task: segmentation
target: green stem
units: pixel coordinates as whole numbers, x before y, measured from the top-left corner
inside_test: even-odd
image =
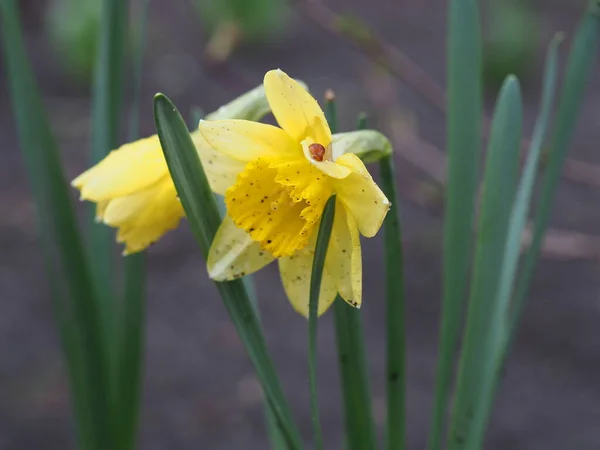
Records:
[[[386,358],[387,408],[386,431],[386,450],[400,450],[406,448],[406,375],[405,362],[406,358],[404,296],[404,281],[401,231],[398,213],[398,201],[396,190],[393,160],[391,155],[381,160],[380,165],[383,191],[392,205],[384,221],[384,229],[386,281],[386,329],[387,335]]]
[[[325,260],[333,226],[333,221],[335,213],[335,194],[328,201],[324,209],[318,233],[311,275],[309,303],[309,317],[308,321],[309,333],[309,379],[311,411],[314,433],[314,444],[316,450],[323,450],[323,442],[319,416],[316,373],[317,361],[317,334],[318,308],[322,277],[324,268]]]

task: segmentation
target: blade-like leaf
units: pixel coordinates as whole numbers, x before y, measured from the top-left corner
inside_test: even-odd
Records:
[[[400,223],[398,210],[399,202],[396,193],[396,181],[394,173],[393,156],[389,156],[380,162],[382,189],[388,199],[391,203],[391,207],[384,221],[385,278],[386,282],[386,332],[387,336],[386,355],[387,410],[386,425],[386,449],[406,449],[406,374],[405,363],[406,355],[405,332],[403,255]]]
[[[126,30],[129,2],[125,0],[103,0],[100,33],[98,39],[98,51],[93,90],[90,162],[94,165],[101,160],[112,150],[116,148],[118,143],[119,125],[121,121],[125,31]],[[90,237],[89,250],[93,263],[92,268],[100,299],[99,309],[101,316],[101,321],[108,347],[111,351],[116,348],[113,324],[117,305],[114,289],[113,259],[114,255],[114,238],[112,230],[108,227],[95,221],[95,206],[91,205],[88,216]]]
[[[0,30],[12,103],[21,149],[37,211],[38,225],[44,258],[48,272],[69,373],[80,447],[87,450],[99,450],[111,448],[108,406],[108,372],[100,325],[98,321],[96,294],[71,201],[68,186],[61,166],[58,149],[51,133],[38,88],[26,55],[16,3],[12,0],[0,1]]]
[[[342,392],[346,441],[346,445],[349,450],[373,450],[377,448],[377,440],[375,426],[372,414],[372,408],[364,343],[364,335],[360,310],[350,306],[338,295],[333,304],[334,320]],[[337,110],[333,99],[329,98],[325,105],[325,113],[332,133],[337,133]],[[366,129],[366,116],[362,115],[358,122],[358,130]]]
[[[161,94],[155,96],[154,110],[156,125],[162,148],[179,196],[181,200],[193,233],[200,247],[202,254],[206,259],[213,238],[220,224],[220,216],[216,202],[205,175],[199,158],[184,121],[175,107],[168,98]],[[235,281],[215,283],[233,322],[255,368],[260,382],[278,420],[279,425],[290,449],[299,449],[303,447],[302,442],[281,388],[253,307],[241,279]]]
[[[556,35],[548,48],[540,109],[534,130],[529,151],[515,200],[510,220],[503,264],[501,272],[497,298],[492,316],[503,319],[493,321],[489,330],[491,340],[497,345],[490,354],[486,360],[483,377],[488,384],[484,387],[481,397],[481,409],[474,412],[475,428],[483,432],[485,423],[489,420],[497,387],[499,382],[505,354],[507,350],[508,332],[507,322],[510,312],[510,302],[518,267],[523,232],[525,228],[539,161],[551,114],[558,69],[558,47],[563,35]],[[488,360],[493,358],[497,361],[493,364],[489,364]]]
[[[118,316],[117,366],[116,373],[116,399],[118,403],[117,413],[121,418],[117,422],[119,437],[119,444],[123,450],[134,449],[137,435],[142,385],[145,319],[145,259],[143,253],[137,253],[126,257],[124,261],[124,285],[122,303]],[[129,117],[129,141],[133,141],[139,137],[139,108],[141,88],[143,59],[148,15],[150,0],[144,0],[142,5],[138,36],[133,61],[132,99]]]
[[[448,401],[453,378],[455,358],[467,288],[468,276],[471,262],[472,238],[471,234],[477,185],[477,178],[480,156],[480,143],[482,116],[482,84],[481,73],[482,49],[478,2],[474,0],[451,0],[449,7],[448,63],[447,73],[448,87],[448,168],[444,232],[443,301],[433,416],[428,446],[429,450],[440,450]]]
[[[526,297],[540,252],[545,232],[549,224],[553,201],[560,177],[561,172],[580,112],[585,93],[598,52],[600,35],[600,2],[591,0],[587,11],[580,24],[573,39],[567,63],[566,73],[562,91],[557,109],[557,116],[550,143],[550,149],[542,185],[539,203],[536,208],[531,246],[526,255],[516,288],[511,308],[508,343],[505,348],[505,355],[507,354],[515,335],[525,304]]]
[[[308,347],[309,357],[308,361],[309,371],[310,399],[314,436],[314,448],[318,450],[323,450],[323,445],[321,428],[319,416],[316,373],[317,355],[317,326],[318,316],[317,314],[321,284],[325,261],[331,235],[335,213],[335,195],[328,200],[324,209],[319,228],[313,261],[310,284],[309,303],[309,316],[308,320],[309,336],[309,343]]]
[[[481,410],[482,395],[494,374],[486,368],[495,366],[494,350],[499,345],[491,331],[496,321],[504,322],[504,317],[495,314],[501,267],[505,258],[505,248],[511,211],[514,200],[519,163],[519,155],[522,121],[522,109],[519,85],[516,77],[510,76],[504,83],[499,95],[492,124],[484,178],[481,208],[477,231],[477,243],[467,320],[456,386],[455,401],[452,413],[447,449],[452,450],[473,450],[481,448],[481,442],[484,432],[484,423],[474,418]]]

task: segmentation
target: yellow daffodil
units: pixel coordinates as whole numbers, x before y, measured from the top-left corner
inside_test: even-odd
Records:
[[[330,305],[338,292],[351,306],[360,307],[362,295],[362,266],[359,234],[370,238],[377,233],[390,206],[389,201],[374,182],[358,154],[389,151],[389,141],[376,131],[363,131],[333,135],[318,103],[303,87],[279,69],[266,73],[264,84],[267,100],[280,127],[243,120],[200,121],[199,131],[216,152],[211,163],[203,168],[210,170],[210,164],[217,164],[228,167],[243,160],[244,165],[234,177],[234,169],[224,176],[230,184],[224,195],[227,213],[213,241],[207,263],[210,277],[220,281],[234,279],[254,272],[277,258],[285,291],[294,308],[304,316],[308,316],[309,283],[318,227],[326,201],[336,194],[336,212],[322,280],[318,311],[321,315]]]
[[[125,244],[124,255],[143,250],[169,230],[177,227],[184,213],[166,164],[158,137],[155,135],[150,137],[126,144],[111,153],[100,162],[76,178],[71,184],[80,191],[81,199],[97,203],[96,214],[97,220],[118,229],[117,240]],[[215,192],[223,194],[237,175],[245,167],[245,162],[233,158],[221,159],[196,129],[191,135],[203,163],[211,187]],[[259,86],[209,115],[206,119],[244,118],[250,120],[258,120],[269,111],[263,87]]]

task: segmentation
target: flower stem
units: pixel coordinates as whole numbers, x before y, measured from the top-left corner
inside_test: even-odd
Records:
[[[313,262],[310,285],[309,304],[309,318],[308,322],[309,332],[309,379],[311,411],[314,433],[314,448],[318,450],[323,450],[323,444],[322,435],[319,417],[317,392],[316,375],[317,320],[318,304],[322,278],[326,255],[332,230],[335,211],[335,195],[330,198],[325,206],[319,229]]]

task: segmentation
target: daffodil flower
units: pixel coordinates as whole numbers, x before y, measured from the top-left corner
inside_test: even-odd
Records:
[[[176,228],[184,215],[184,211],[179,200],[164,157],[158,137],[156,135],[126,144],[111,153],[100,162],[73,180],[72,185],[79,190],[81,199],[97,203],[96,219],[118,229],[117,241],[125,244],[125,255],[143,250],[171,229]],[[221,159],[196,129],[191,135],[204,166],[211,187],[215,192],[224,194],[231,181],[245,166],[245,162],[233,158]],[[207,116],[207,119],[215,119],[242,118],[250,120],[258,120],[270,111],[266,99],[263,86],[259,86]]]
[[[371,130],[332,135],[324,114],[317,102],[303,87],[279,69],[266,73],[264,84],[267,100],[280,127],[243,120],[200,121],[199,131],[215,151],[214,159],[203,167],[210,170],[210,163],[230,167],[233,161],[244,161],[244,167],[237,173],[227,172],[226,178],[230,185],[224,194],[227,213],[212,243],[207,262],[210,278],[221,281],[235,279],[256,271],[277,258],[284,288],[293,308],[308,317],[308,292],[317,231],[325,204],[332,195],[336,194],[336,212],[322,280],[318,311],[324,313],[339,293],[351,306],[360,307],[362,299],[362,269],[360,235],[371,237],[377,233],[390,206],[389,202],[372,178],[357,153],[390,152],[389,142],[382,134]]]

